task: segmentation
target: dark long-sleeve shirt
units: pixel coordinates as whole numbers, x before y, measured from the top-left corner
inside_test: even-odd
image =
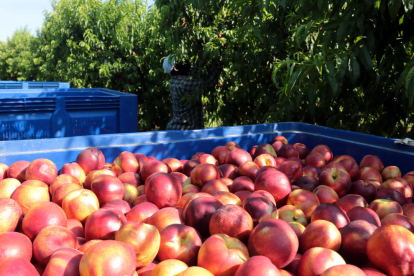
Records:
[[[186,101],[180,101],[184,96],[193,94],[199,87],[202,83],[199,79],[192,77],[191,76],[177,75],[172,77],[169,83],[171,94],[173,109],[173,114],[171,119],[167,126],[167,130],[181,130],[200,129],[204,128],[203,110],[200,98],[196,104],[192,105],[187,104]],[[222,70],[222,64],[217,60],[208,71],[208,77],[204,84],[208,89],[213,88],[217,83]],[[197,62],[195,66],[189,71],[193,73],[198,71],[199,62]]]

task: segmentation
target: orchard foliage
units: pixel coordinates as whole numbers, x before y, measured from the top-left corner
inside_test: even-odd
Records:
[[[151,8],[147,9],[146,5],[140,1],[122,0],[53,0],[53,11],[45,14],[44,23],[36,38],[37,45],[31,62],[37,70],[36,80],[47,81],[59,81],[70,82],[72,87],[103,87],[119,91],[137,94],[139,99],[139,129],[148,131],[157,127],[164,128],[168,122],[171,111],[171,104],[168,86],[168,75],[164,73],[161,65],[164,55],[164,38],[159,35],[158,27],[159,15],[158,10]],[[0,74],[0,79],[9,79],[7,75]],[[11,42],[16,35],[8,41],[7,48]],[[33,78],[21,78],[31,80]]]
[[[73,87],[101,87],[138,94],[140,130],[164,129],[170,118],[171,104],[168,83],[169,77],[162,69],[162,60],[169,54],[175,54],[178,59],[189,59],[193,64],[202,53],[207,63],[219,58],[225,67],[216,89],[199,91],[204,105],[206,126],[213,126],[218,122],[226,126],[289,121],[297,121],[390,137],[414,137],[414,58],[413,51],[414,37],[413,0],[322,0],[311,1],[275,0],[155,0],[155,7],[148,8],[139,0],[61,0],[53,2],[53,11],[45,14],[45,20],[42,28],[34,38],[25,30],[20,30],[5,44],[0,44],[0,79],[52,81],[69,81]],[[207,70],[200,70],[199,77],[205,76]],[[196,95],[185,100],[193,101],[197,99]]]
[[[16,30],[12,37],[5,43],[0,42],[0,80],[16,80],[20,81],[25,80],[35,80],[37,72],[33,59],[36,52],[35,48],[35,37],[31,35],[27,28],[22,28],[17,30]]]
[[[207,94],[208,102],[207,108],[208,118],[219,118],[226,125],[231,125],[286,121],[298,121],[391,137],[414,136],[414,130],[410,131],[413,120],[414,76],[414,62],[412,49],[414,38],[413,2],[408,0],[368,0],[362,1],[340,0],[297,1],[282,0],[274,1],[220,0],[216,1],[204,0],[155,0],[161,12],[162,23],[160,29],[166,40],[166,47],[180,56],[193,59],[202,41],[206,56],[216,57],[221,49],[223,62],[226,69],[223,75],[223,86]]]

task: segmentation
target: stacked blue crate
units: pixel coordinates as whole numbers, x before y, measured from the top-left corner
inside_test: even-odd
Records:
[[[138,128],[138,117],[137,113],[138,99],[136,95],[100,88],[87,88],[85,89],[14,89],[0,91],[0,141],[51,138],[92,135],[136,132]]]

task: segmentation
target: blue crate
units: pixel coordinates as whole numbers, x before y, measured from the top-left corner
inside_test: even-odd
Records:
[[[10,141],[0,142],[0,162],[9,165],[20,160],[32,161],[38,158],[46,158],[51,160],[60,168],[66,163],[75,161],[78,154],[87,147],[97,147],[104,153],[107,162],[111,162],[123,151],[139,152],[149,156],[153,156],[161,160],[170,157],[181,159],[189,159],[195,152],[205,152],[210,153],[214,147],[233,141],[237,142],[241,147],[247,150],[254,145],[270,142],[277,135],[284,135],[291,144],[296,143],[304,143],[310,150],[317,145],[322,144],[328,145],[335,155],[349,154],[359,163],[366,154],[376,155],[382,159],[385,166],[394,165],[398,166],[403,174],[414,170],[414,147],[394,143],[394,139],[392,139],[352,132],[338,130],[301,123],[279,123],[277,124],[268,124],[233,127],[226,127],[187,131],[165,131],[128,134],[105,135],[82,137],[77,137],[42,140]]]
[[[138,128],[137,122],[138,118],[137,111],[138,99],[136,95],[100,88],[87,88],[85,89],[43,89],[21,90],[8,90],[0,91],[0,141],[67,137],[104,134],[125,133],[136,132]]]
[[[69,89],[70,87],[70,83],[58,82],[47,82],[25,81],[1,81],[0,79],[0,90],[5,89]]]

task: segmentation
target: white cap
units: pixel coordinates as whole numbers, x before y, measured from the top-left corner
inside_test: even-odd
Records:
[[[174,66],[175,60],[173,55],[169,55],[164,59],[163,66],[163,67],[166,73],[171,74],[171,72]]]

